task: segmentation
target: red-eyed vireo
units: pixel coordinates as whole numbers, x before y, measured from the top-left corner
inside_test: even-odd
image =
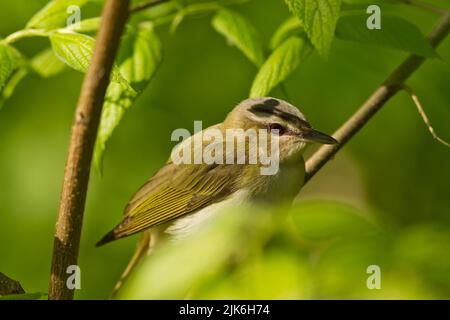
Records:
[[[141,231],[146,231],[131,265],[157,243],[164,236],[176,238],[191,233],[206,220],[214,217],[215,212],[227,205],[242,202],[265,202],[274,203],[292,201],[302,186],[305,172],[304,162],[302,154],[306,146],[312,143],[333,144],[338,143],[335,139],[312,128],[304,116],[297,108],[285,101],[274,98],[267,98],[248,99],[242,102],[231,111],[222,123],[206,129],[181,142],[174,150],[171,159],[148,181],[143,185],[126,206],[123,221],[98,242],[97,246],[134,234]],[[263,162],[263,158],[278,162],[275,167],[272,163]],[[256,144],[252,137],[249,132],[256,133]],[[244,137],[244,143],[238,144],[237,139]],[[181,157],[188,161],[180,162]],[[197,157],[203,151],[203,157]],[[276,148],[272,148],[275,142]]]

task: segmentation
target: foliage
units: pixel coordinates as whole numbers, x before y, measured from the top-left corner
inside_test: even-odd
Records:
[[[80,7],[86,4],[89,0],[52,0],[43,8],[30,19],[26,26],[27,29],[35,29],[54,30],[61,27],[64,27],[67,19],[67,10],[69,6],[76,6]]]
[[[310,47],[307,40],[297,37],[291,37],[276,49],[273,52],[260,69],[253,83],[250,95],[252,97],[260,97],[267,96],[272,90],[274,88],[288,77],[308,55],[310,52]]]
[[[382,29],[374,31],[364,28],[358,28],[358,26],[363,25],[367,19],[367,15],[357,14],[350,14],[342,17],[339,21],[336,31],[336,36],[341,39],[376,45],[384,46],[390,48],[401,50],[422,56],[434,58],[437,56],[430,44],[421,33],[419,29],[413,24],[399,17],[383,15],[382,25]]]
[[[108,88],[95,149],[94,162],[100,170],[107,146],[112,141],[104,178],[93,182],[94,193],[87,208],[94,213],[88,216],[83,258],[83,285],[91,288],[79,293],[84,297],[107,297],[134,246],[133,241],[94,251],[92,244],[99,237],[99,225],[113,224],[129,194],[142,180],[142,172],[156,169],[167,155],[167,141],[159,142],[159,136],[171,128],[182,125],[193,115],[206,111],[209,123],[222,118],[232,103],[248,94],[252,97],[283,94],[279,89],[285,85],[317,123],[331,129],[347,117],[399,58],[401,54],[412,53],[429,58],[439,57],[421,32],[430,27],[430,19],[383,1],[349,0],[286,0],[285,4],[265,1],[172,1],[136,14],[129,22]],[[338,189],[346,189],[354,197],[355,187],[346,185],[347,181],[362,180],[363,198],[367,211],[344,204],[324,201],[300,203],[291,209],[263,210],[236,209],[236,213],[254,213],[251,220],[237,214],[224,217],[179,247],[167,245],[144,263],[121,294],[123,298],[183,298],[188,291],[195,298],[450,298],[448,246],[448,175],[445,169],[447,155],[422,134],[415,114],[407,109],[410,102],[399,98],[394,108],[348,148],[352,160],[344,164],[360,171],[358,178],[341,178]],[[27,27],[0,40],[0,107],[4,103],[22,107],[2,109],[0,130],[7,136],[0,147],[2,154],[0,175],[5,186],[0,197],[2,216],[1,242],[8,245],[20,232],[24,241],[17,240],[17,247],[27,253],[23,261],[43,261],[49,248],[56,201],[61,178],[52,171],[62,166],[66,137],[54,138],[54,132],[66,132],[73,111],[59,107],[75,103],[80,77],[66,70],[87,71],[99,23],[100,6],[93,5],[93,16],[84,16],[80,24],[66,26],[68,2],[84,7],[100,1],[53,0],[24,23],[23,16],[16,24]],[[436,58],[420,79],[413,80],[437,107],[433,112],[438,124],[445,127],[448,77]],[[377,3],[390,14],[383,14],[381,30],[368,30],[365,26],[367,4]],[[366,267],[378,263],[382,268],[382,290],[368,290]],[[35,277],[32,292],[45,290],[47,283],[46,265],[41,278],[24,263],[20,272],[26,277]],[[52,105],[47,96],[31,86],[39,76],[47,80],[39,83],[56,97]],[[147,107],[125,119],[125,115],[140,99]],[[44,38],[38,50],[28,50],[28,38]],[[388,227],[370,222],[365,216],[385,217]],[[240,51],[242,60],[232,60],[230,53]],[[5,253],[5,265],[14,266],[13,259]],[[21,80],[26,90],[13,94]],[[236,49],[226,50],[222,36]],[[30,242],[39,244],[40,250],[29,250]],[[114,131],[123,123],[123,130],[115,136]],[[15,298],[40,298],[32,294]],[[266,14],[274,8],[273,19]],[[30,141],[26,146],[16,141]],[[11,139],[8,130],[16,132]],[[206,38],[197,39],[197,32]]]
[[[341,0],[286,0],[286,2],[292,12],[299,20],[303,28],[320,55],[327,57],[329,53],[334,35],[336,24],[339,18],[341,4]]]
[[[348,40],[385,46],[429,57],[437,55],[415,25],[398,17],[383,17],[383,31],[370,31],[364,27],[367,15],[341,13],[341,0],[285,0],[286,4],[294,16],[287,19],[275,32],[270,43],[271,51],[267,59],[262,41],[257,29],[247,18],[229,9],[222,8],[221,3],[214,1],[181,4],[175,1],[164,4],[163,10],[154,9],[150,15],[152,20],[147,22],[147,36],[136,44],[127,55],[135,57],[119,68],[114,66],[111,79],[119,84],[110,83],[96,145],[95,162],[100,171],[103,155],[108,141],[126,112],[133,104],[142,88],[135,92],[136,82],[141,82],[139,86],[147,85],[161,60],[160,43],[152,26],[159,21],[171,22],[173,31],[185,17],[202,13],[213,12],[212,25],[216,31],[223,35],[243,53],[259,70],[253,82],[250,93],[251,97],[266,96],[289,76],[311,53],[308,38],[319,54],[324,58],[328,56],[335,33],[339,38]],[[68,5],[76,5],[81,7],[89,2],[88,0],[53,0],[31,18],[21,35],[22,37],[39,36],[48,36],[54,53],[64,64],[78,71],[85,72],[89,65],[95,40],[87,34],[97,31],[100,19],[96,17],[86,19],[77,24],[66,26]],[[53,60],[53,56],[49,51],[44,51],[33,59],[31,63],[33,70],[44,77],[53,76],[65,69]],[[4,42],[0,47],[0,60],[4,61],[0,74],[0,89],[4,86],[16,67],[17,58],[13,58],[13,48]],[[23,76],[16,78],[8,92],[3,94],[4,100],[12,94],[12,89]],[[145,75],[135,75],[130,69],[129,64],[135,64],[135,70],[141,70]],[[128,33],[138,33],[143,31],[135,31],[130,27]],[[223,4],[231,4],[238,1],[228,1]],[[134,77],[144,77],[145,79],[130,79]]]
[[[129,31],[123,42],[121,51],[118,58],[120,72],[133,89],[131,90],[122,84],[111,83],[107,91],[95,151],[94,160],[97,167],[101,172],[102,169],[102,157],[108,140],[119,123],[127,109],[132,106],[133,102],[148,84],[154,75],[162,59],[162,52],[159,40],[153,29],[152,24],[142,24],[135,30]]]
[[[239,207],[219,214],[204,230],[178,243],[169,243],[160,248],[139,267],[119,294],[119,299],[182,299],[188,296],[194,299],[329,299],[337,297],[376,299],[395,299],[444,298],[448,292],[441,294],[432,293],[435,286],[449,286],[450,276],[445,271],[450,265],[450,260],[433,263],[443,248],[432,249],[434,241],[448,244],[450,239],[443,229],[423,226],[418,228],[413,226],[401,233],[396,234],[378,227],[364,218],[367,214],[355,208],[338,202],[314,201],[298,204],[289,210],[273,210]],[[374,264],[381,268],[381,290],[368,289],[367,280],[371,274],[367,269]]]
[[[257,66],[260,66],[264,60],[264,52],[263,45],[258,35],[256,30],[253,26],[247,19],[232,11],[223,9],[216,14],[212,21],[213,26],[216,30],[227,38],[231,43],[236,45],[247,57],[251,61]]]

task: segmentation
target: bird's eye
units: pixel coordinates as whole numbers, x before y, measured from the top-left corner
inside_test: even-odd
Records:
[[[286,129],[280,124],[276,123],[271,123],[273,124],[269,124],[269,131],[276,130],[278,130],[278,134],[281,135],[283,135],[285,133]]]

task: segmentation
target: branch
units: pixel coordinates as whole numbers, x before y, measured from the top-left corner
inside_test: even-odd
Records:
[[[77,265],[81,230],[92,156],[105,94],[109,81],[110,74],[128,15],[129,0],[107,0],[104,6],[101,23],[91,63],[84,80],[75,115],[66,165],[59,211],[54,240],[54,247],[49,288],[49,299],[73,299],[74,291],[66,287],[67,266]]]
[[[411,55],[402,63],[368,99],[334,134],[334,138],[338,140],[340,144],[334,145],[323,146],[310,157],[306,163],[306,170],[305,183],[311,179],[362,127],[369,121],[382,106],[400,90],[404,88],[404,83],[424,62],[426,58],[413,55]],[[450,11],[448,11],[437,23],[428,37],[429,42],[433,47],[437,47],[446,37],[450,30]]]
[[[15,294],[21,294],[25,293],[24,289],[22,287],[19,282],[8,277],[2,273],[0,271],[0,296],[10,295]]]
[[[139,3],[133,6],[129,9],[129,13],[132,14],[136,13],[137,12],[145,10],[149,8],[157,5],[163,3],[170,1],[168,0],[150,0],[152,1]]]

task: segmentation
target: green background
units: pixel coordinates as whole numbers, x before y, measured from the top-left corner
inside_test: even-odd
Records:
[[[205,127],[221,121],[234,105],[247,97],[257,69],[211,28],[210,14],[185,20],[173,35],[166,26],[157,29],[164,48],[164,61],[150,85],[116,130],[106,152],[103,178],[93,170],[87,201],[79,259],[82,277],[82,289],[76,292],[77,299],[107,298],[133,251],[137,237],[131,237],[96,249],[93,244],[120,220],[123,209],[130,197],[165,161],[174,143],[170,141],[170,133],[177,128],[186,128],[193,131],[193,120],[202,120]],[[397,237],[409,239],[401,249],[407,258],[399,258],[411,268],[393,275],[401,288],[399,294],[381,290],[377,298],[450,298],[450,244],[448,235],[450,230],[450,188],[449,149],[433,140],[408,95],[401,93],[392,99],[348,145],[302,191],[299,200],[320,199],[337,200],[351,205],[373,222]],[[19,281],[27,292],[47,292],[54,229],[72,120],[83,76],[73,71],[68,71],[53,78],[44,80],[35,75],[28,75],[0,112],[0,271]],[[315,53],[285,82],[291,103],[298,106],[316,128],[331,133],[342,124],[405,57],[406,53],[335,40],[328,61],[324,61]],[[437,50],[443,60],[430,60],[408,81],[421,99],[434,126],[440,135],[450,140],[450,96],[450,40]],[[275,29],[290,14],[282,1],[257,0],[233,8],[248,17],[261,32],[267,43]],[[22,28],[28,20],[46,1],[2,1],[0,13],[0,36],[5,36]],[[426,34],[438,17],[407,6],[394,6],[386,9],[414,22]],[[20,41],[17,47],[29,57],[49,45],[44,38]],[[325,289],[319,297],[348,297],[339,290]],[[350,246],[343,249],[342,255],[352,257],[360,252]],[[419,283],[416,291],[408,289],[406,284]],[[365,270],[347,270],[348,274],[361,272],[365,275]],[[285,98],[280,92],[274,91],[273,96]],[[338,264],[331,255],[329,265]],[[331,281],[335,286],[346,285]],[[433,1],[442,5],[446,1]]]

